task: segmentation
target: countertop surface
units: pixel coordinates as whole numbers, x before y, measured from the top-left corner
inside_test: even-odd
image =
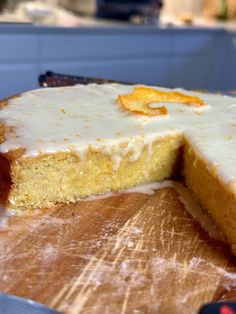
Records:
[[[194,25],[188,27],[186,26],[173,26],[142,25],[125,24],[110,26],[91,26],[71,27],[65,28],[67,27],[39,26],[30,24],[14,23],[0,23],[0,33],[25,33],[23,32],[39,34],[40,33],[68,34],[108,33],[117,33],[128,34],[132,33],[136,34],[145,33],[164,33],[162,34],[173,33],[185,32],[192,33],[219,33],[236,32],[236,24],[229,24],[226,28],[225,24],[219,24],[219,23],[214,26]]]

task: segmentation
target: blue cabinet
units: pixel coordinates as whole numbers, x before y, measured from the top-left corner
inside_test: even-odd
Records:
[[[196,29],[160,29],[153,27],[87,28],[72,29],[29,26],[0,26],[0,99],[8,96],[38,87],[37,79],[39,74],[48,70],[69,74],[80,75],[117,80],[127,82],[189,88],[198,89],[223,90],[236,88],[236,33],[224,30]]]

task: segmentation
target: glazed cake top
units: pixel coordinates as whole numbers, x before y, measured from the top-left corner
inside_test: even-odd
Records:
[[[25,149],[22,157],[35,156],[44,153],[53,153],[74,150],[82,155],[89,146],[104,150],[104,152],[114,154],[118,156],[124,154],[120,149],[120,143],[129,141],[129,145],[125,148],[126,152],[132,152],[134,161],[138,158],[144,145],[149,145],[158,138],[170,134],[183,133],[187,138],[209,163],[214,166],[219,175],[236,190],[236,98],[226,96],[192,92],[180,90],[185,94],[198,96],[206,105],[201,107],[189,106],[179,103],[163,103],[169,111],[168,115],[152,116],[135,115],[121,110],[117,102],[118,95],[133,93],[134,85],[108,84],[100,85],[94,84],[34,90],[9,99],[0,111],[0,123],[7,127],[5,133],[5,140],[0,146],[0,152],[4,153],[19,148]],[[159,90],[165,91],[169,89],[155,87]]]

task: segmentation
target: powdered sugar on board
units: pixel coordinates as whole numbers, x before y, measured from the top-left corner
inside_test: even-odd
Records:
[[[8,225],[0,229],[0,249],[2,253],[0,260],[0,289],[9,293],[19,294],[56,308],[66,314],[85,313],[196,313],[201,304],[217,298],[228,298],[236,285],[236,267],[233,263],[229,268],[230,253],[227,247],[209,237],[189,214],[184,207],[176,190],[171,187],[172,181],[155,185],[156,190],[148,188],[149,194],[143,193],[144,189],[139,187],[139,192],[115,193],[115,197],[99,198],[95,200],[79,202],[75,204],[59,206],[46,214],[40,213],[31,217],[16,216],[10,217]]]
[[[224,242],[224,238],[220,231],[217,228],[210,216],[201,207],[190,191],[182,184],[180,182],[169,180],[165,180],[161,182],[153,182],[145,184],[139,185],[135,187],[126,190],[115,192],[107,192],[102,195],[92,196],[84,199],[84,201],[92,200],[91,201],[117,196],[118,196],[124,193],[141,193],[149,195],[153,195],[157,189],[161,189],[166,187],[170,187],[174,189],[178,193],[180,201],[184,204],[185,208],[191,215],[195,219],[199,222],[204,230],[213,238]]]
[[[57,306],[61,310],[71,314],[78,313],[161,313],[195,313],[202,303],[208,302],[213,299],[218,285],[226,292],[236,286],[236,274],[226,271],[227,260],[225,253],[225,248],[213,240],[207,237],[195,223],[184,209],[178,204],[173,205],[172,192],[161,190],[156,193],[113,235],[107,238],[105,246],[101,247],[89,261],[86,266],[76,279],[68,283],[67,288],[60,290],[52,302],[52,306]]]

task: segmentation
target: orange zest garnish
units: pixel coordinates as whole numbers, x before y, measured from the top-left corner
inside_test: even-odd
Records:
[[[199,97],[187,95],[183,94],[179,92],[168,92],[157,90],[152,88],[144,87],[135,87],[133,92],[129,94],[123,95],[118,95],[118,102],[122,109],[136,114],[146,115],[150,116],[163,115],[168,115],[168,110],[165,106],[157,107],[151,107],[150,105],[154,103],[162,102],[175,103],[181,103],[187,105],[196,106],[198,107],[206,105]]]

